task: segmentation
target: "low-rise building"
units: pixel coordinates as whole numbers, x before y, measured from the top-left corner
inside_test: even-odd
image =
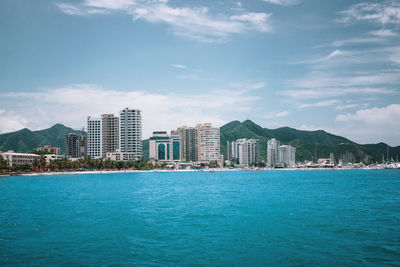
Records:
[[[12,166],[18,165],[27,164],[31,165],[34,161],[34,160],[39,158],[39,155],[30,153],[18,153],[11,151],[7,151],[9,152],[1,152],[0,154],[7,163]]]
[[[106,159],[108,159],[114,161],[133,161],[137,160],[137,154],[134,152],[107,152],[106,155]]]
[[[153,159],[157,161],[164,162],[180,162],[182,158],[181,157],[181,139],[179,135],[168,135],[166,131],[158,131],[154,132],[152,136],[149,141],[149,155],[150,159]]]
[[[36,149],[36,151],[40,151],[49,153],[57,155],[60,155],[60,148],[52,146],[53,145],[45,145],[42,147],[40,147]]]
[[[60,160],[64,158],[64,156],[63,155],[51,154],[47,154],[43,156],[45,157],[47,163],[49,163],[54,160]]]

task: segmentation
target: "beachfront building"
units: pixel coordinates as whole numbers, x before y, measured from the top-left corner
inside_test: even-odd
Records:
[[[214,161],[220,162],[221,158],[220,151],[220,129],[216,127],[212,127],[210,123],[205,123],[203,124],[199,124],[195,126],[197,137],[197,161],[202,162],[208,163]]]
[[[125,152],[121,152],[118,151],[114,152],[107,152],[106,155],[106,159],[108,159],[114,161],[135,161],[136,159],[136,155],[135,153]]]
[[[256,164],[260,162],[260,144],[258,139],[250,139],[242,138],[235,141],[227,141],[227,157],[230,162],[236,164],[243,166],[251,166]]]
[[[119,151],[124,152],[135,153],[135,160],[139,160],[142,159],[143,148],[142,147],[142,119],[140,110],[126,108],[120,111],[119,134]]]
[[[246,166],[251,166],[256,164],[260,162],[260,147],[259,140],[257,139],[248,139],[242,138],[244,139],[240,139],[236,140],[238,155],[238,157],[239,165]]]
[[[64,156],[55,154],[48,154],[44,155],[44,156],[46,160],[46,163],[50,163],[52,161],[57,160],[61,160],[65,157]]]
[[[164,162],[179,162],[182,160],[181,155],[182,150],[181,149],[181,139],[179,135],[174,131],[171,132],[171,135],[168,135],[166,131],[158,131],[154,132],[152,137],[150,137],[149,144],[149,159]]]
[[[267,167],[275,167],[279,161],[279,153],[280,141],[279,141],[274,138],[271,139],[267,141]]]
[[[35,150],[38,151],[45,152],[57,155],[60,155],[60,148],[49,145],[45,145],[42,147],[40,147]]]
[[[87,155],[93,159],[98,159],[102,158],[103,153],[102,136],[102,118],[100,117],[94,117],[88,116],[87,121],[87,127],[88,131],[87,136]]]
[[[81,135],[77,135],[76,133],[70,133],[66,134],[65,141],[65,156],[68,158],[79,158],[87,155],[87,140],[86,136],[83,135],[83,130]]]
[[[26,164],[32,165],[32,164],[35,160],[39,159],[39,155],[30,153],[18,153],[11,151],[7,151],[9,152],[0,152],[0,156],[2,156],[5,161],[11,166]]]
[[[292,146],[288,145],[281,145],[279,148],[279,163],[283,164],[286,166],[290,167],[294,167],[295,165],[295,158],[296,148]]]
[[[101,117],[102,145],[102,158],[106,158],[106,153],[113,152],[117,151],[119,147],[119,118],[114,116],[113,114],[103,114]]]
[[[194,162],[198,161],[197,144],[197,136],[196,129],[193,127],[181,126],[183,127],[179,127],[176,131],[172,131],[171,134],[174,134],[179,136],[181,140],[181,155],[182,161],[189,162]]]

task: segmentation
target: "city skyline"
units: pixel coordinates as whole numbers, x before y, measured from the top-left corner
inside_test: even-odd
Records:
[[[143,110],[143,139],[149,138],[154,130],[170,130],[182,125],[194,125],[200,122],[210,122],[218,128],[230,121],[250,119],[267,128],[290,127],[306,130],[322,129],[360,143],[375,143],[383,141],[393,146],[400,145],[399,131],[400,107],[399,87],[400,83],[400,3],[396,1],[337,1],[331,2],[287,0],[213,1],[142,1],[118,0],[40,1],[4,1],[0,3],[0,32],[4,38],[0,45],[1,67],[0,78],[0,134],[26,128],[34,130],[48,128],[57,122],[79,129],[86,124],[88,114],[117,114],[121,108],[128,107]]]

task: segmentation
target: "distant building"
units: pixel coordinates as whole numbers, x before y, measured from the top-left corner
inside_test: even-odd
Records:
[[[49,162],[56,160],[60,160],[64,158],[65,157],[61,155],[51,154],[47,154],[43,156],[45,157],[47,163],[51,163]]]
[[[181,151],[182,161],[189,162],[194,162],[198,161],[197,144],[197,136],[196,129],[192,127],[189,127],[183,126],[174,131],[175,135],[176,133],[181,139],[182,143],[181,147]]]
[[[60,155],[60,148],[49,145],[46,145],[42,147],[36,149],[36,151],[40,151],[49,153],[57,155]]]
[[[9,152],[0,152],[0,156],[2,156],[5,161],[11,166],[26,164],[32,165],[35,159],[39,159],[39,155],[35,154],[27,153],[18,153],[11,151],[7,151]]]
[[[280,141],[279,141],[274,138],[271,139],[267,141],[267,166],[270,167],[275,167],[279,160],[279,153]]]
[[[120,152],[116,151],[118,152],[107,152],[106,155],[106,159],[109,159],[113,161],[135,161],[136,159],[136,155],[135,153],[125,152]]]
[[[118,150],[119,146],[119,118],[114,116],[113,114],[103,114],[101,117],[102,145],[102,158],[106,158],[106,153],[110,152],[114,152]]]
[[[220,153],[220,129],[215,127],[211,127],[211,123],[206,123],[202,124],[199,124],[195,126],[197,137],[197,161],[209,163],[211,161],[217,161],[219,162],[221,158]]]
[[[237,163],[239,159],[238,150],[237,144],[236,141],[227,141],[227,160],[231,161],[229,162]]]
[[[288,145],[281,145],[279,148],[279,163],[281,163],[287,166],[291,167],[295,166],[295,158],[296,148],[292,146]]]
[[[65,156],[68,158],[79,158],[87,155],[87,140],[85,136],[83,134],[79,135],[75,133],[70,133],[66,134],[65,143]]]
[[[259,140],[255,139],[248,139],[242,138],[244,139],[240,139],[236,140],[238,155],[239,165],[246,166],[251,166],[260,162],[260,147]]]
[[[103,152],[102,123],[102,118],[100,117],[94,117],[88,116],[87,121],[87,130],[88,128],[87,137],[87,155],[91,157],[93,159],[98,159],[102,158]]]
[[[181,137],[175,132],[171,132],[175,135],[168,135],[166,131],[158,131],[154,132],[152,136],[149,141],[149,157],[154,160],[164,162],[179,162],[182,160],[181,155],[182,150],[181,149]]]
[[[138,160],[142,159],[143,150],[142,145],[142,122],[141,111],[136,109],[130,109],[126,108],[120,111],[119,136],[119,150],[122,152],[129,152],[135,154],[135,160]]]
[[[235,141],[227,141],[227,156],[228,160],[232,163],[237,164],[244,166],[251,166],[260,162],[260,144],[258,139],[250,139],[242,138]]]

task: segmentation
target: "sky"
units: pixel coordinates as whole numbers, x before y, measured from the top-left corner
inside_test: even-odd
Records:
[[[43,129],[58,123],[77,129],[85,128],[87,117],[111,113],[116,114],[125,107],[141,109],[143,117],[143,137],[148,138],[154,130],[173,130],[182,125],[194,126],[199,123],[209,122],[219,127],[230,121],[250,119],[261,126],[272,129],[287,126],[304,130],[324,130],[362,144],[384,142],[397,147],[400,143],[400,1],[304,0],[256,0],[236,1],[214,0],[61,0],[1,0],[0,6],[0,134],[26,128],[34,130]]]

